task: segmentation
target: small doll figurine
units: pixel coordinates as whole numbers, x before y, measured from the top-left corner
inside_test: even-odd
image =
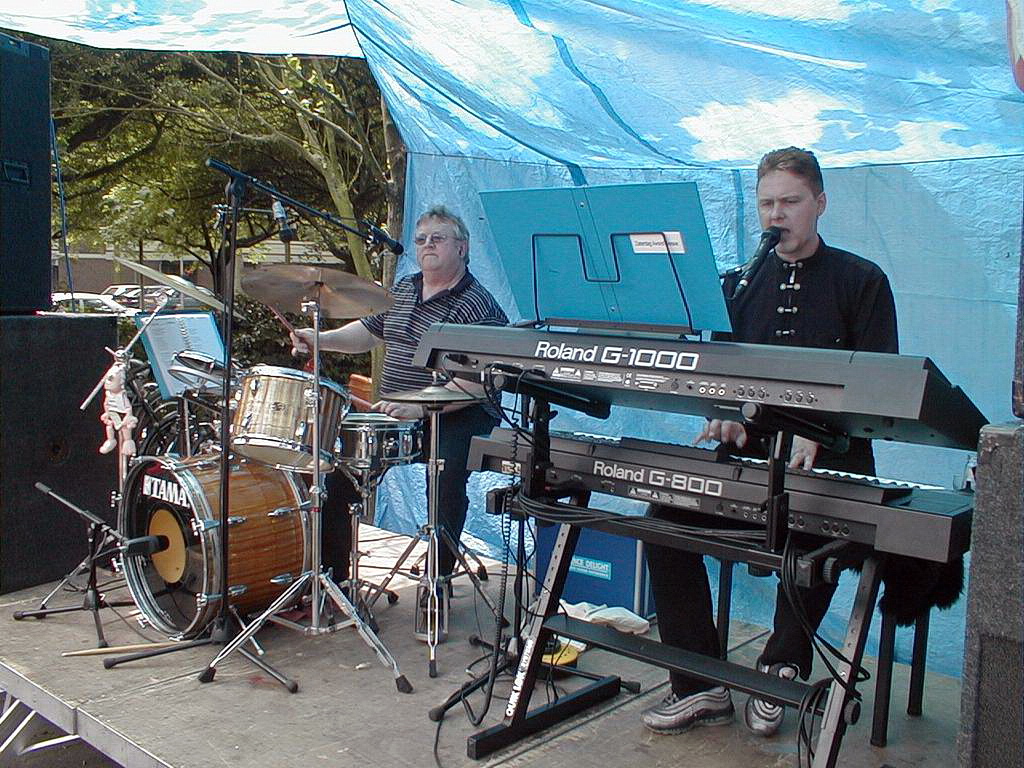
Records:
[[[132,431],[138,422],[133,413],[131,404],[125,389],[125,364],[120,362],[115,362],[104,375],[103,386],[105,392],[102,413],[99,419],[106,427],[106,439],[98,449],[101,454],[111,453],[117,446],[119,436],[121,441],[120,455],[125,456],[135,456],[136,448],[132,435]]]

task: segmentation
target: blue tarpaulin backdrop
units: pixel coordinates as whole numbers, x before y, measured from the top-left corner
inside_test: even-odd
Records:
[[[961,385],[991,421],[1009,420],[1024,171],[1024,100],[1012,81],[1006,46],[1005,6],[1002,0],[778,0],[771,4],[755,0],[546,0],[350,0],[344,5],[325,2],[80,2],[41,5],[31,16],[0,2],[0,26],[109,47],[225,49],[267,53],[327,53],[365,56],[409,148],[406,240],[417,212],[440,201],[461,212],[472,230],[472,268],[515,320],[529,309],[516,308],[478,199],[480,190],[647,181],[697,182],[716,258],[722,269],[746,260],[759,232],[753,195],[756,160],[768,149],[794,144],[814,150],[823,164],[829,204],[820,228],[826,241],[874,260],[889,274],[896,296],[902,352],[932,357],[951,380]],[[687,443],[698,430],[692,419],[619,409],[605,422],[563,413],[555,428]],[[959,481],[967,453],[878,443],[879,474],[950,486]],[[389,472],[382,488],[380,520],[409,531],[424,517],[421,467]],[[928,660],[933,669],[959,675],[962,657],[964,601],[934,619]],[[736,616],[769,624],[775,580],[743,579],[736,591]],[[467,530],[492,547],[500,540],[499,522],[484,515],[476,502]],[[853,592],[846,582],[825,625],[836,639]],[[474,498],[502,479],[487,475],[474,481]],[[909,656],[908,638],[900,636],[898,652]],[[416,269],[408,256],[399,273]]]

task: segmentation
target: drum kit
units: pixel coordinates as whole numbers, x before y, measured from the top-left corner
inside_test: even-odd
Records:
[[[281,264],[262,268],[242,277],[242,290],[271,309],[286,328],[294,331],[282,312],[306,314],[313,331],[311,372],[263,364],[238,372],[232,359],[235,271],[239,211],[247,190],[258,190],[295,209],[400,252],[402,247],[368,222],[361,222],[369,234],[285,195],[261,181],[211,158],[206,165],[231,177],[226,189],[231,216],[222,216],[222,249],[217,264],[225,295],[203,300],[220,311],[226,364],[196,352],[179,352],[168,371],[189,387],[178,399],[177,422],[142,444],[164,450],[175,446],[176,454],[141,455],[127,461],[128,446],[119,446],[117,531],[44,486],[39,488],[90,520],[90,597],[83,607],[94,613],[100,647],[106,647],[96,610],[106,605],[94,587],[96,561],[115,541],[128,587],[144,621],[167,636],[173,645],[104,660],[105,667],[212,642],[224,646],[198,677],[201,682],[213,681],[217,665],[236,650],[293,692],[299,687],[249,651],[250,646],[263,655],[254,635],[268,620],[315,636],[352,625],[392,674],[399,692],[413,691],[392,655],[376,635],[371,605],[383,593],[393,602],[397,595],[359,579],[358,521],[373,518],[377,486],[388,468],[413,461],[421,454],[421,422],[404,422],[379,414],[349,413],[352,399],[345,388],[319,375],[319,332],[322,318],[351,319],[384,312],[393,303],[386,290],[353,274],[312,265]],[[352,508],[351,572],[344,591],[322,565],[322,474],[335,471],[346,474],[360,494]],[[401,395],[425,406],[432,419],[431,494],[428,505],[427,568],[431,594],[430,675],[436,676],[434,653],[439,636],[441,613],[436,598],[438,580],[437,479],[444,463],[437,458],[437,415],[448,401],[477,398],[440,387]],[[210,409],[219,415],[219,435],[215,440],[212,422],[193,433],[189,407]],[[115,362],[127,365],[130,350],[166,303],[166,297],[127,346],[114,352]],[[305,604],[310,608],[308,625],[281,615]],[[191,283],[171,286],[192,296]],[[81,407],[100,392],[103,378]]]
[[[373,522],[377,487],[387,469],[417,460],[423,450],[420,421],[401,421],[379,413],[351,412],[347,389],[319,375],[319,342],[314,334],[312,372],[259,364],[232,376],[229,476],[230,488],[226,533],[219,526],[222,446],[208,442],[196,455],[181,450],[178,456],[140,456],[133,461],[123,483],[118,523],[125,538],[161,536],[167,546],[147,557],[124,557],[123,567],[128,587],[145,621],[174,640],[193,640],[205,634],[221,608],[221,589],[227,592],[228,608],[240,628],[208,666],[208,680],[221,661],[252,638],[267,620],[313,636],[353,625],[385,666],[391,669],[400,692],[413,690],[394,658],[377,636],[371,607],[382,594],[398,599],[386,586],[404,558],[381,585],[360,579],[359,521]],[[311,316],[311,327],[319,329],[321,317],[350,318],[385,311],[392,301],[384,289],[343,272],[310,266],[274,265],[243,276],[242,289],[277,312],[301,310]],[[437,415],[447,403],[473,397],[438,385],[386,398],[424,405],[432,421],[430,455],[431,494],[428,503],[426,574],[429,673],[436,677],[435,651],[448,616],[439,603],[437,508],[436,489],[444,461],[437,458]],[[341,471],[359,492],[359,503],[353,504],[350,573],[342,589],[321,566],[321,476],[331,471]],[[201,393],[213,393],[223,384],[224,367],[201,354],[179,353],[170,371]],[[280,615],[308,600],[310,611],[307,625]],[[228,547],[226,573],[222,563],[222,549]],[[242,618],[263,611],[250,622]],[[345,620],[334,621],[339,610]]]

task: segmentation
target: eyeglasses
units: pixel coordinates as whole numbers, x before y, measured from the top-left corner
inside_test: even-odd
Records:
[[[414,238],[414,243],[418,246],[426,245],[428,242],[433,245],[442,245],[452,238],[452,236],[444,233],[438,233],[436,232],[429,235],[417,234]]]

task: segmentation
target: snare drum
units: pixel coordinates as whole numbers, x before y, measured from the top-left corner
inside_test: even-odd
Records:
[[[380,413],[350,413],[341,423],[339,434],[340,447],[339,462],[352,469],[367,471],[411,462],[421,453],[422,431],[421,421],[399,420]]]
[[[313,471],[312,420],[312,407],[307,401],[307,396],[312,394],[313,377],[310,373],[269,365],[258,365],[248,370],[243,378],[232,426],[232,447],[239,454],[280,469],[309,473]],[[349,398],[344,388],[330,380],[320,379],[320,394],[319,453],[322,472],[332,469],[333,451],[339,425],[349,408]]]
[[[124,557],[124,574],[134,601],[153,627],[174,638],[189,638],[200,634],[219,611],[222,580],[219,524],[220,458],[198,457],[179,462],[167,457],[140,457],[127,475],[119,516],[119,528],[125,537],[165,536],[169,547],[152,555]],[[227,588],[230,603],[243,615],[266,607],[309,567],[307,492],[295,475],[232,457],[230,482],[229,553]]]

